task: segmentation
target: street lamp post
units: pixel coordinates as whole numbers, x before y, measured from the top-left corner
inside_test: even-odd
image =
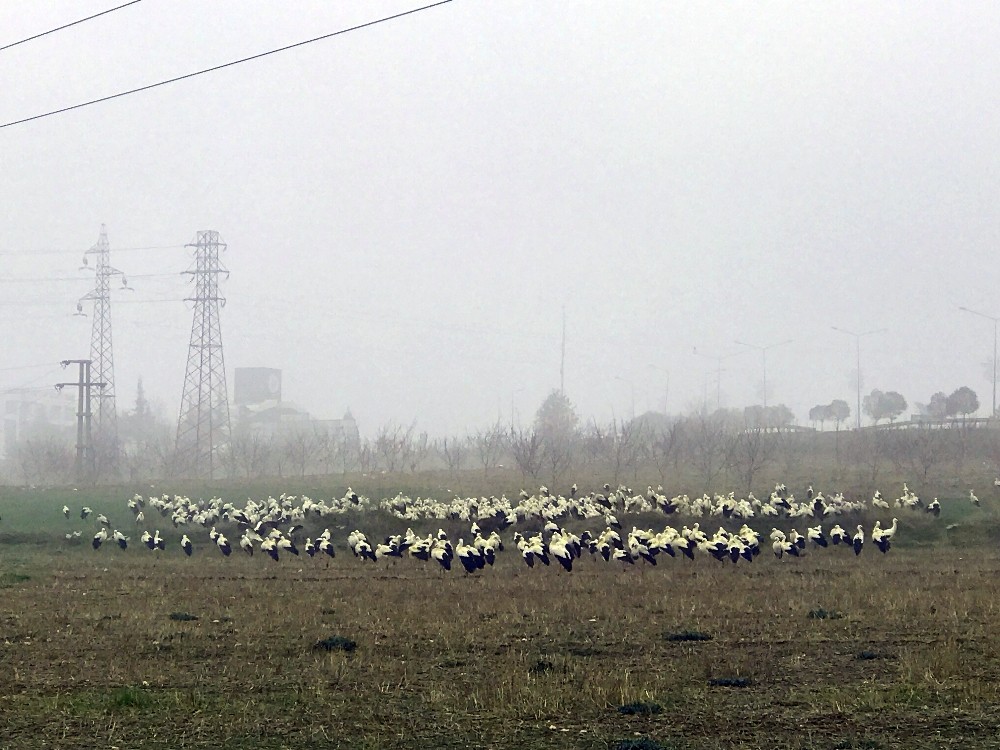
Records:
[[[663,413],[666,415],[668,411],[668,406],[670,382],[670,371],[666,369],[653,364],[648,364],[649,368],[665,374],[664,401]]]
[[[887,328],[874,329],[860,333],[856,333],[852,331],[835,326],[831,326],[833,330],[841,332],[854,337],[856,345],[857,388],[856,393],[857,397],[856,408],[856,425],[859,430],[861,426],[861,371],[860,348],[860,339],[865,336],[885,332]]]
[[[710,359],[715,360],[716,364],[716,389],[717,403],[716,408],[721,410],[721,375],[723,371],[721,364],[723,360],[741,353],[740,351],[730,353],[725,355],[713,355],[698,351],[695,347],[692,354]],[[706,387],[706,396],[705,401],[707,407],[707,384]]]
[[[526,389],[522,387],[511,391],[511,395],[510,408],[510,425],[512,431],[515,423],[515,396]]]
[[[992,410],[990,417],[996,416],[997,402],[996,404],[997,381],[997,324],[1000,317],[992,316],[960,305],[959,309],[987,319],[993,321],[994,327],[993,366]]]
[[[769,349],[791,343],[791,339],[786,340],[765,346],[761,346],[744,342],[739,340],[734,341],[740,345],[761,351],[762,356],[763,388],[763,407],[766,412],[767,406],[767,393],[766,370],[766,353]]]
[[[615,379],[627,384],[630,386],[631,398],[631,418],[635,420],[635,387],[634,382],[616,374]]]

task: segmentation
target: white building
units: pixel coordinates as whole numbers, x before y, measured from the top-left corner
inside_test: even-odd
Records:
[[[60,391],[50,388],[38,389],[24,389],[8,391],[3,394],[3,430],[0,445],[0,460],[11,457],[18,442],[34,438],[57,437],[75,445],[77,424],[77,398],[75,389]]]

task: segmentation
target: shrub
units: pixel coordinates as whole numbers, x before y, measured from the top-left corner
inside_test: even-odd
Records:
[[[657,742],[648,738],[640,738],[638,739],[625,739],[617,741],[611,745],[611,750],[667,750],[664,746]]]
[[[624,715],[637,715],[648,716],[658,714],[662,712],[662,708],[658,703],[644,702],[635,702],[623,705],[618,708],[618,712]]]
[[[314,649],[329,651],[340,650],[349,653],[354,651],[357,646],[356,642],[343,636],[335,635],[319,641],[314,645]]]
[[[708,641],[712,640],[712,635],[697,631],[686,630],[678,632],[665,634],[665,639],[670,642],[691,642]]]

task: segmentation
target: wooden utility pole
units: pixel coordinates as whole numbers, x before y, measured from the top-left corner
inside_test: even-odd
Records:
[[[81,483],[85,478],[92,477],[96,468],[92,440],[92,430],[91,425],[92,413],[91,406],[92,400],[91,389],[95,387],[103,389],[106,384],[102,382],[90,382],[92,359],[84,360],[64,360],[60,363],[64,368],[71,364],[79,364],[79,376],[77,382],[65,382],[55,384],[56,389],[61,391],[64,386],[78,387],[77,433],[75,471],[76,480]]]
[[[565,391],[564,376],[565,359],[566,339],[566,320],[565,305],[562,306],[562,329],[561,348],[560,371],[560,394],[564,395]]]

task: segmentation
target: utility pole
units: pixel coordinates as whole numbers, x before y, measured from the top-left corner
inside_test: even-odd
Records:
[[[78,307],[81,311],[83,301],[93,301],[91,348],[90,354],[95,377],[106,385],[97,396],[97,406],[93,418],[97,449],[94,453],[95,472],[100,476],[117,474],[119,457],[114,377],[114,366],[110,301],[111,277],[121,276],[123,288],[129,289],[124,273],[110,265],[110,249],[105,225],[102,223],[98,242],[84,253],[83,266],[90,268],[89,256],[95,256],[95,288],[79,300]]]
[[[693,350],[693,354],[717,361],[716,362],[716,410],[721,409],[721,376],[724,371],[722,367],[722,361],[742,353],[741,351],[732,352],[725,355],[713,355],[699,352],[696,347]],[[707,384],[704,408],[707,410]]]
[[[789,339],[787,340],[765,346],[756,345],[737,340],[735,343],[755,349],[759,350],[762,355],[762,365],[763,379],[762,383],[763,395],[762,393],[763,408],[766,413],[767,405],[767,380],[766,357],[767,350],[790,343],[793,340]]]
[[[96,476],[96,466],[93,448],[91,423],[92,413],[92,388],[104,388],[105,382],[91,382],[91,360],[64,360],[60,363],[64,368],[71,364],[79,364],[79,376],[77,382],[56,383],[55,388],[61,391],[65,386],[78,387],[77,434],[75,468],[75,475],[78,482]]]
[[[229,271],[220,263],[220,252],[226,249],[217,231],[198,231],[195,243],[187,245],[195,248],[194,264],[186,273],[191,275],[195,283],[195,295],[185,300],[194,302],[194,313],[184,385],[178,423],[176,445],[177,467],[184,476],[213,479],[229,444],[230,432],[230,418],[220,323],[220,306],[226,302],[219,292],[219,275]]]
[[[560,373],[560,394],[565,395],[564,382],[565,349],[566,345],[566,320],[565,305],[562,308],[562,327],[561,350]]]
[[[1000,318],[961,306],[960,305],[959,309],[987,319],[993,321],[993,348],[992,403],[991,419],[997,416],[996,412],[997,408],[996,398],[997,392],[997,341],[998,329],[997,325]]]
[[[668,411],[669,393],[670,385],[670,370],[653,364],[649,364],[648,367],[661,373],[664,374],[665,378],[663,408],[664,415],[667,415]]]
[[[631,419],[634,420],[636,416],[635,405],[635,385],[633,381],[622,376],[616,375],[613,377],[619,381],[628,384],[630,388],[631,400]]]
[[[859,431],[861,427],[861,390],[862,380],[860,350],[860,339],[865,336],[885,332],[887,328],[874,329],[860,333],[856,333],[852,331],[834,326],[832,326],[833,330],[841,332],[854,337],[856,346],[856,358],[857,376],[856,395],[857,399],[856,404],[856,426]]]

